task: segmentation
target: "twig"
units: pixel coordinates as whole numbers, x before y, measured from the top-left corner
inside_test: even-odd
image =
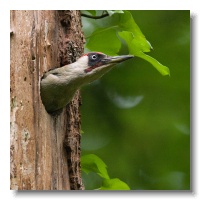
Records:
[[[109,16],[109,15],[106,11],[106,14],[103,14],[104,12],[104,10],[102,14],[103,15],[98,16],[94,16],[81,13],[81,16],[84,17],[95,19],[99,19]]]

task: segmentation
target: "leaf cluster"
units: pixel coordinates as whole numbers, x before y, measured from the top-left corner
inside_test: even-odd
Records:
[[[108,174],[106,164],[97,156],[93,154],[89,154],[81,157],[81,163],[82,171],[83,171],[88,174],[89,172],[93,172],[97,174],[103,179],[102,184],[102,186],[97,190],[130,190],[129,186],[118,178],[115,178],[111,179]]]
[[[128,49],[129,54],[143,59],[147,61],[151,64],[163,75],[170,75],[169,68],[165,66],[160,63],[154,58],[146,54],[144,54],[149,52],[153,49],[149,41],[145,37],[136,23],[129,11],[121,11],[107,11],[108,17],[101,19],[97,20],[91,19],[85,19],[84,17],[83,24],[83,29],[85,33],[86,37],[86,43],[85,48],[91,51],[99,51],[109,55],[118,55],[118,54],[124,43],[125,43]],[[96,11],[88,11],[92,16],[96,16]],[[92,31],[87,30],[89,24]],[[101,16],[107,16],[103,12]]]

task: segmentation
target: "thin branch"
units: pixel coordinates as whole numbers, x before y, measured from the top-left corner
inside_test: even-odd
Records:
[[[81,13],[81,16],[84,17],[95,19],[99,19],[104,18],[110,15],[106,12],[106,14],[103,14],[104,12],[104,10],[102,14],[103,15],[98,16],[94,16]]]

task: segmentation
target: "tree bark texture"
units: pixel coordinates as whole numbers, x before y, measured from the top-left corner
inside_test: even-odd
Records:
[[[10,133],[11,131],[10,142],[11,161],[10,168],[10,184],[12,190],[79,190],[83,189],[80,167],[80,116],[79,112],[80,100],[79,92],[77,92],[71,103],[66,107],[60,115],[56,116],[52,116],[47,113],[42,103],[40,96],[40,80],[44,72],[52,68],[62,66],[75,61],[83,52],[84,37],[81,28],[81,19],[79,11],[11,11],[10,20],[11,30],[10,37],[11,59],[10,63],[11,67],[10,76]]]

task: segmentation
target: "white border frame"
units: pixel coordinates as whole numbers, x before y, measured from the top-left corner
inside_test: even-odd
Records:
[[[19,199],[24,198],[42,200],[55,198],[58,199],[65,198],[90,199],[88,198],[102,199],[102,197],[107,197],[115,199],[127,198],[128,199],[144,199],[148,198],[150,200],[161,199],[163,200],[168,199],[172,200],[173,199],[200,199],[199,185],[200,177],[199,173],[200,165],[200,153],[199,155],[200,146],[198,143],[200,140],[200,126],[199,117],[200,106],[196,104],[200,101],[200,78],[198,78],[200,70],[198,48],[200,46],[198,38],[199,34],[199,13],[200,11],[197,0],[189,0],[175,1],[169,0],[165,1],[153,0],[150,1],[146,0],[129,0],[117,2],[112,0],[90,1],[92,0],[76,0],[72,1],[64,0],[36,0],[32,1],[16,0],[18,1],[9,0],[1,2],[0,21],[1,28],[0,41],[1,48],[0,57],[0,70],[1,68],[0,89],[1,93],[0,98],[1,111],[0,120],[1,125],[0,152],[1,163],[0,166],[0,185],[1,197],[11,200],[15,198]],[[191,149],[191,173],[192,177],[191,182],[191,192],[181,192],[177,191],[171,192],[163,191],[147,191],[113,192],[100,192],[96,193],[96,191],[72,192],[61,192],[63,191],[48,192],[26,191],[22,192],[10,191],[10,153],[9,149],[10,143],[10,132],[9,127],[10,117],[9,113],[10,103],[9,97],[10,93],[10,68],[9,70],[10,62],[10,10],[55,10],[60,10],[64,8],[74,10],[79,10],[97,9],[101,10],[106,9],[123,10],[187,10],[191,10],[191,54],[191,130],[192,134]]]

